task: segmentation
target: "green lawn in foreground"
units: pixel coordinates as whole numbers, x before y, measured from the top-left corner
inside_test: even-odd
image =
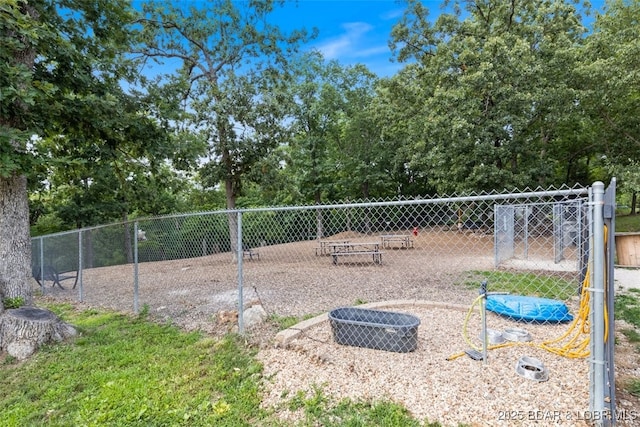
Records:
[[[46,346],[29,360],[22,363],[10,358],[0,359],[0,425],[4,427],[49,426],[296,426],[421,426],[405,409],[390,402],[354,402],[347,400],[333,402],[324,396],[320,387],[310,397],[303,394],[283,396],[282,407],[302,413],[300,422],[286,424],[279,421],[274,411],[261,408],[262,367],[243,338],[231,335],[219,340],[195,332],[185,333],[175,327],[153,323],[143,316],[135,317],[97,310],[76,311],[69,305],[55,305],[50,308],[78,329],[80,334],[73,342]]]
[[[79,329],[80,335],[73,344],[62,344],[45,347],[32,359],[23,364],[4,362],[0,383],[0,426],[53,425],[183,425],[250,426],[255,418],[264,416],[259,407],[258,380],[261,368],[248,351],[242,349],[233,338],[215,341],[194,333],[183,333],[171,326],[153,324],[141,318],[131,318],[124,315],[93,310],[76,313],[63,307],[60,311]]]

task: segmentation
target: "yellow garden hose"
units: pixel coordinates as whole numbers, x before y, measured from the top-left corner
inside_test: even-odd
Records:
[[[589,321],[590,309],[590,271],[588,267],[582,285],[579,309],[577,315],[564,333],[560,336],[556,338],[544,341],[538,344],[530,342],[511,342],[487,346],[487,350],[490,350],[517,345],[530,346],[542,349],[557,355],[569,358],[583,358],[589,356],[590,352],[589,346],[590,342],[590,325]],[[482,349],[473,344],[468,334],[468,324],[475,307],[487,295],[481,295],[474,300],[465,317],[462,333],[465,342],[472,348],[478,351]],[[608,338],[608,318],[607,307],[605,303],[604,310],[604,341],[606,342]],[[453,360],[463,356],[467,353],[465,351],[448,356],[446,360]],[[607,266],[605,260],[605,275],[604,285],[606,296],[607,282]],[[604,234],[605,236],[605,252],[607,245],[607,227],[605,226]]]

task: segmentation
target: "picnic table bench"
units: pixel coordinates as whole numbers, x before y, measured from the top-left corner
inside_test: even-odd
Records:
[[[379,243],[375,242],[362,242],[360,243],[338,243],[330,244],[332,260],[334,265],[338,265],[338,259],[341,257],[364,256],[370,256],[374,264],[382,264],[382,254],[384,253],[379,250]]]
[[[413,247],[413,242],[410,235],[406,234],[397,235],[382,235],[380,236],[383,248],[391,248],[392,242],[399,242],[402,248],[408,249]]]
[[[40,266],[36,266],[32,267],[32,276],[41,287],[43,287],[46,280],[52,281],[52,286],[57,285],[61,289],[66,289],[61,284],[62,281],[73,279],[74,280],[73,289],[76,287],[78,279],[78,272],[71,270],[72,271],[59,272],[51,265],[43,265],[41,270]]]
[[[250,260],[253,260],[255,256],[258,260],[259,258],[259,253],[257,250],[257,249],[245,247],[243,249],[243,257],[244,257],[248,256]]]

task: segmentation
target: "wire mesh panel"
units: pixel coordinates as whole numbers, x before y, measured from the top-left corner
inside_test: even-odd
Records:
[[[82,243],[80,257],[82,261],[82,278],[79,284],[79,298],[89,304],[121,311],[128,311],[132,310],[133,294],[132,282],[134,277],[133,270],[134,249],[132,243],[133,226],[128,223],[119,223],[99,227],[89,228],[82,230],[81,239]]]
[[[190,328],[199,328],[208,329],[214,325],[216,313],[225,310],[237,309],[237,283],[238,279],[237,244],[235,237],[237,231],[230,228],[229,214],[225,212],[215,212],[141,220],[137,221],[138,231],[137,242],[139,263],[138,268],[139,300],[141,306],[149,308],[152,313],[164,319],[180,323]]]
[[[495,205],[495,238],[496,266],[504,266],[515,265],[523,269],[527,266],[527,262],[536,268],[546,267],[551,270],[566,270],[570,271],[580,267],[583,260],[583,251],[587,251],[583,244],[582,237],[586,229],[586,224],[582,222],[583,200],[578,200],[553,203],[532,203],[520,205]],[[556,264],[549,267],[549,263]]]
[[[78,260],[79,249],[78,232],[67,232],[34,239],[32,241],[32,275],[41,287],[41,290],[46,293],[54,291],[51,287],[57,286],[58,289],[64,289],[65,285],[70,283],[71,287],[75,287],[79,265],[79,258]]]
[[[500,194],[486,194],[385,201],[368,201],[326,205],[249,209],[188,214],[145,219],[36,238],[32,241],[34,268],[42,277],[45,263],[63,271],[74,266],[83,273],[79,282],[82,300],[93,305],[125,311],[142,309],[157,318],[187,328],[219,334],[243,325],[250,313],[265,313],[273,320],[295,321],[327,312],[331,331],[325,323],[304,331],[313,342],[332,333],[335,342],[321,342],[343,350],[342,346],[365,347],[345,349],[354,357],[372,349],[419,355],[428,345],[450,348],[454,357],[485,357],[477,348],[497,337],[515,343],[543,337],[544,341],[526,348],[563,357],[582,358],[589,354],[586,326],[593,325],[580,298],[592,289],[586,264],[594,265],[588,244],[593,241],[593,205],[587,201],[587,188]],[[73,287],[45,287],[52,297],[76,298]],[[445,339],[428,341],[424,337],[439,329],[446,330]],[[566,364],[562,371],[579,372],[584,363]],[[512,310],[515,302],[520,308],[537,307],[539,311]],[[397,313],[379,307],[398,307]],[[477,319],[486,308],[490,313]],[[418,334],[421,318],[425,326]]]
[[[78,248],[78,232],[33,238],[34,263],[43,258],[64,270],[82,263],[83,298],[86,302],[122,310],[145,308],[164,319],[192,328],[212,330],[219,326],[220,314],[260,304],[272,316],[307,316],[368,302],[395,300],[422,300],[469,303],[477,297],[479,284],[486,279],[489,291],[556,299],[576,308],[586,262],[587,227],[583,201],[586,189],[566,190],[353,203],[333,205],[270,208],[212,212],[154,218],[81,230],[82,246]],[[66,290],[58,290],[57,294],[75,297]]]

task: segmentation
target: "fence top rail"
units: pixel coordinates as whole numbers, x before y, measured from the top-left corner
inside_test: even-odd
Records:
[[[501,201],[513,199],[528,199],[548,197],[588,197],[589,187],[576,187],[553,190],[541,190],[524,192],[496,193],[448,197],[418,197],[414,199],[372,202],[361,202],[330,204],[267,207],[195,212],[174,214],[156,217],[140,218],[128,221],[95,226],[32,237],[32,240],[55,237],[114,226],[132,225],[136,223],[165,219],[212,215],[237,214],[302,210],[324,210],[354,208],[371,207],[406,206],[452,203],[491,201]]]
[[[307,210],[325,210],[364,207],[380,207],[410,205],[426,205],[431,204],[454,203],[473,202],[497,200],[522,199],[527,199],[547,197],[564,197],[568,196],[585,197],[588,195],[588,188],[571,188],[573,189],[551,190],[546,190],[517,193],[510,193],[488,194],[475,195],[451,197],[417,198],[409,200],[383,201],[377,202],[361,202],[319,205],[297,206],[273,207],[243,209],[231,210],[226,212],[248,213],[253,212]]]

